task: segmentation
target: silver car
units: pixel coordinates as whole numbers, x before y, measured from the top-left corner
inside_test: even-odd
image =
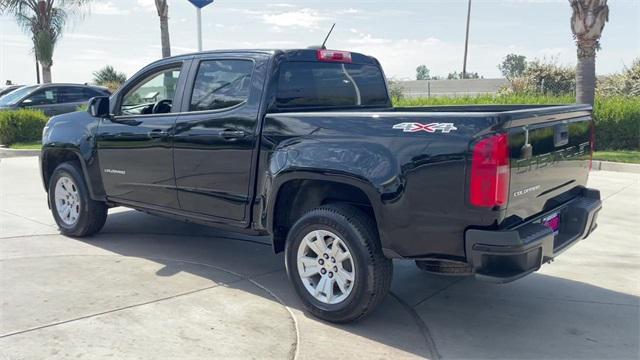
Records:
[[[94,86],[78,84],[46,84],[40,85],[25,86],[10,93],[4,96],[0,97],[0,110],[27,108],[41,110],[48,116],[53,116],[76,111],[79,106],[87,103],[89,99],[99,96],[110,96],[109,91],[105,88]]]

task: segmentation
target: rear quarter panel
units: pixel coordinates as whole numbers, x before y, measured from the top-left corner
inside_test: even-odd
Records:
[[[466,162],[470,142],[475,135],[495,124],[497,119],[482,114],[468,115],[446,113],[430,114],[383,112],[322,112],[318,113],[294,113],[272,114],[266,116],[262,132],[258,194],[264,201],[261,218],[266,221],[268,204],[274,201],[278,189],[285,181],[295,178],[297,174],[341,182],[349,182],[362,189],[368,196],[374,210],[382,243],[387,255],[464,257],[463,234],[468,224],[489,225],[495,220],[495,214],[466,206]],[[420,131],[408,132],[393,127],[404,122],[431,123],[451,123],[458,129],[449,133]]]

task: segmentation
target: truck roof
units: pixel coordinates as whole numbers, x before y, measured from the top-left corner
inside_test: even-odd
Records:
[[[264,54],[272,56],[279,54],[282,54],[291,60],[308,61],[317,61],[316,55],[319,49],[317,48],[309,48],[305,49],[229,49],[211,50],[178,55],[158,60],[148,65],[156,65],[163,62],[169,62],[173,60],[181,60],[189,58],[220,54],[236,54],[240,53],[249,54]],[[379,64],[375,58],[367,55],[355,52],[351,52],[354,62],[361,63]]]

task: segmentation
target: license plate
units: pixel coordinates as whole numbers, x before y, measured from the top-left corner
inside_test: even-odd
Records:
[[[559,213],[555,213],[545,217],[541,220],[541,224],[551,229],[554,233],[554,235],[558,235],[560,227],[560,215]]]

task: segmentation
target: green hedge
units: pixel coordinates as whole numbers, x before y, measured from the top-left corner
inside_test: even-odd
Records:
[[[597,150],[640,150],[640,97],[630,96],[612,96],[608,97],[597,97],[594,109],[594,116],[596,123],[596,144]],[[518,95],[506,95],[498,96],[485,95],[473,97],[458,97],[452,98],[444,97],[409,99],[404,99],[393,101],[396,106],[464,105],[479,104],[566,104],[575,102],[574,96]]]
[[[0,144],[6,145],[10,145],[17,142],[33,142],[41,139],[42,131],[48,120],[48,117],[40,111],[23,109],[23,110],[0,111]]]
[[[596,148],[599,150],[640,150],[640,97],[634,97],[617,96],[609,97],[597,98],[594,110],[594,116],[596,120]]]

